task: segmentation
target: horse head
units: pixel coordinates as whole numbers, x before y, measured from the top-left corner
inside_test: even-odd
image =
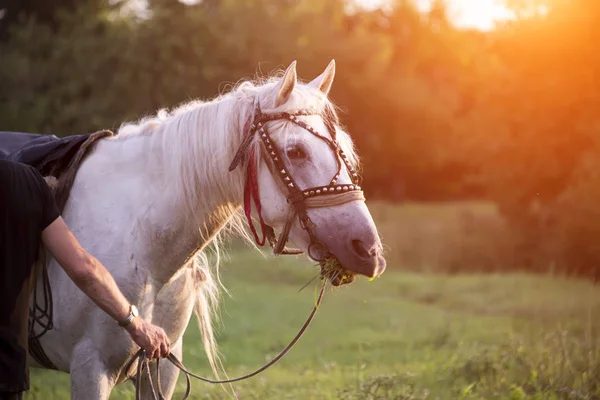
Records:
[[[352,282],[356,274],[375,278],[385,271],[386,262],[382,254],[382,245],[373,219],[364,201],[363,193],[358,181],[358,160],[351,139],[338,122],[334,107],[328,97],[335,76],[335,63],[333,59],[321,75],[308,83],[300,83],[297,78],[295,60],[287,69],[282,78],[271,83],[257,101],[254,117],[247,127],[246,138],[255,137],[254,146],[247,144],[252,154],[246,185],[246,210],[248,216],[249,200],[254,192],[255,202],[261,207],[258,211],[262,227],[266,229],[276,253],[281,253],[288,239],[310,257],[323,265],[330,260],[342,268],[335,273],[329,272],[329,277],[334,285]],[[279,239],[275,240],[275,231],[280,232]]]

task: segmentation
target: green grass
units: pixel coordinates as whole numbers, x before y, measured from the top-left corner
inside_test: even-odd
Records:
[[[240,399],[437,399],[478,398],[535,399],[600,399],[600,346],[599,339],[600,293],[591,285],[580,281],[516,274],[455,276],[407,274],[390,268],[383,277],[372,282],[362,279],[352,285],[327,293],[322,306],[307,333],[283,360],[257,377],[234,385],[234,389]],[[219,341],[228,373],[231,377],[246,373],[262,365],[286,345],[302,324],[314,301],[314,289],[297,290],[316,272],[306,261],[292,258],[265,261],[251,250],[236,250],[224,267],[223,279],[233,297],[225,297],[219,329]],[[26,398],[68,398],[68,375],[33,370],[32,389]],[[197,327],[193,322],[186,333],[184,363],[192,370],[209,376]],[[193,381],[193,398],[228,398],[221,388]],[[111,399],[133,399],[133,389],[128,384],[117,387]],[[183,388],[181,379],[176,398],[181,398]]]
[[[547,275],[509,274],[475,274],[449,275],[406,272],[406,253],[396,251],[403,246],[414,257],[426,261],[428,271],[442,271],[445,254],[437,242],[446,240],[447,248],[455,252],[465,214],[489,220],[495,218],[493,210],[484,204],[475,207],[462,205],[393,207],[378,205],[371,207],[389,252],[391,265],[382,277],[371,282],[363,278],[351,285],[328,292],[310,328],[286,357],[258,376],[231,386],[239,399],[340,399],[344,400],[407,399],[600,399],[600,291],[590,283]],[[253,371],[275,356],[294,336],[309,313],[315,298],[314,286],[298,291],[317,271],[305,258],[285,257],[264,259],[254,251],[239,246],[230,252],[230,259],[223,266],[223,281],[233,295],[224,297],[218,339],[228,375],[233,377]],[[32,370],[32,388],[25,399],[69,399],[68,374]],[[193,372],[210,376],[196,323],[192,321],[185,335],[183,363]],[[220,399],[233,398],[220,387],[193,380],[192,399]],[[130,383],[114,389],[111,399],[134,399],[134,393]],[[181,377],[174,400],[182,398],[185,381]],[[483,239],[467,229],[470,241]],[[406,240],[412,240],[418,247],[407,247]],[[433,264],[440,259],[440,268]]]

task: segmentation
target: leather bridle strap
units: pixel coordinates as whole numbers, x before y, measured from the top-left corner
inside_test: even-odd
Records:
[[[288,216],[280,234],[279,239],[276,238],[274,231],[270,226],[267,232],[268,239],[273,249],[274,254],[300,254],[304,253],[300,250],[291,250],[285,248],[286,242],[292,226],[292,222],[293,222],[296,215],[295,209],[293,207],[289,209]]]

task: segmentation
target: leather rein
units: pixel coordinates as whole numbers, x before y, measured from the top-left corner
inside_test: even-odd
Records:
[[[261,247],[268,240],[273,249],[274,254],[302,254],[301,250],[290,250],[285,247],[294,220],[298,217],[300,225],[309,235],[308,256],[319,261],[322,265],[328,257],[334,257],[323,243],[318,240],[314,232],[316,225],[308,216],[308,209],[337,206],[352,201],[365,201],[364,195],[358,183],[358,174],[352,167],[337,141],[334,114],[329,108],[325,110],[324,121],[331,138],[322,135],[298,117],[314,115],[323,116],[318,110],[301,110],[293,112],[263,113],[257,105],[253,121],[245,124],[244,131],[244,138],[229,168],[230,172],[235,170],[243,161],[247,161],[247,170],[244,191],[244,209],[247,220],[256,242]],[[335,154],[338,167],[337,172],[328,185],[301,189],[292,177],[268,131],[266,123],[277,120],[285,120],[301,127],[320,139],[326,142]],[[286,222],[277,239],[273,228],[265,223],[262,216],[258,186],[256,154],[252,144],[257,133],[263,145],[260,153],[273,174],[278,176],[287,191],[287,200],[291,205]],[[190,394],[190,376],[208,383],[218,384],[231,383],[252,377],[272,366],[286,354],[301,337],[311,322],[322,300],[328,281],[321,266],[321,278],[323,282],[315,306],[300,330],[288,345],[273,359],[262,367],[251,373],[236,378],[223,380],[213,380],[196,375],[187,370],[181,362],[171,353],[166,359],[185,374],[187,385],[184,400],[188,399]],[[159,359],[156,360],[156,377],[157,387],[153,384],[149,366],[150,360],[146,356],[141,348],[133,357],[125,368],[127,372],[133,363],[138,360],[136,375],[136,400],[141,399],[141,375],[146,372],[153,398],[159,400],[165,399],[160,386]],[[252,200],[255,204],[262,232],[261,240],[251,218]],[[352,184],[337,184],[343,164],[350,174]],[[312,256],[311,249],[320,246],[323,256],[319,258]]]
[[[221,380],[213,380],[199,376],[187,370],[178,358],[171,353],[165,358],[170,362],[178,369],[185,374],[186,380],[186,389],[183,400],[187,400],[191,392],[191,382],[190,377],[209,383],[216,384],[230,383],[247,379],[256,375],[273,365],[287,354],[287,353],[301,337],[308,327],[320,305],[328,282],[324,280],[319,293],[316,303],[304,324],[300,330],[288,345],[274,358],[262,367],[250,373],[236,378]],[[141,383],[143,374],[146,372],[153,400],[165,400],[160,384],[160,358],[156,359],[156,389],[152,379],[149,363],[153,360],[148,359],[142,348],[135,353],[125,370],[129,370],[134,361],[138,359],[138,364],[136,372],[136,400],[141,400]]]
[[[318,240],[314,232],[315,224],[308,215],[308,209],[337,206],[354,200],[365,201],[364,195],[358,183],[358,174],[352,167],[337,141],[334,114],[331,110],[326,109],[324,121],[331,139],[320,134],[313,128],[297,117],[315,115],[323,116],[318,110],[301,110],[294,112],[263,113],[257,105],[253,121],[245,124],[244,131],[244,138],[229,168],[230,172],[235,170],[243,161],[247,161],[247,171],[244,192],[244,209],[247,220],[256,242],[259,246],[263,246],[267,239],[272,247],[274,254],[301,254],[303,251],[284,248],[294,219],[299,218],[300,226],[308,233],[310,240],[307,252],[310,258],[317,259],[311,255],[311,250],[316,246],[320,246],[324,255],[318,261],[322,264],[329,257],[333,257],[324,244]],[[338,170],[328,185],[301,189],[293,179],[268,131],[266,123],[277,120],[286,120],[301,127],[328,144],[335,154]],[[259,197],[257,173],[257,161],[254,149],[251,146],[257,133],[263,146],[261,151],[263,158],[273,173],[278,176],[287,191],[287,200],[291,205],[286,222],[278,238],[275,237],[274,229],[266,224],[262,218],[261,205]],[[191,387],[190,376],[208,383],[218,384],[231,383],[252,377],[272,366],[286,354],[300,338],[309,326],[322,300],[328,281],[321,266],[321,278],[323,282],[315,305],[301,329],[288,345],[273,359],[265,365],[251,373],[236,378],[223,380],[213,380],[196,375],[187,370],[181,362],[171,353],[166,359],[185,374],[187,386],[183,400],[189,399]],[[148,359],[141,348],[133,357],[124,370],[128,371],[133,363],[138,360],[136,375],[136,400],[140,399],[142,373],[146,372],[153,398],[159,400],[165,399],[160,386],[159,359],[156,360],[156,388],[152,381]],[[261,240],[251,218],[252,200],[254,200],[262,232]],[[351,176],[352,184],[337,184],[343,164]]]

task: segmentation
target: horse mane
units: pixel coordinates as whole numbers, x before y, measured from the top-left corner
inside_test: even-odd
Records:
[[[318,110],[324,119],[329,119],[337,129],[337,140],[355,170],[359,171],[359,160],[350,137],[340,126],[335,105],[321,92],[298,81],[289,101],[277,108],[264,107],[273,103],[274,91],[283,71],[279,71],[270,76],[238,82],[231,90],[207,101],[193,100],[179,105],[171,110],[161,109],[154,115],[121,125],[112,140],[123,140],[148,135],[155,145],[164,150],[165,177],[169,186],[178,196],[184,212],[198,222],[198,207],[213,207],[206,198],[219,194],[228,201],[212,213],[214,220],[205,223],[222,227],[209,239],[209,244],[204,250],[197,252],[192,266],[196,292],[196,305],[194,309],[203,338],[204,348],[213,372],[219,378],[219,369],[224,372],[218,351],[214,333],[213,323],[218,320],[218,308],[221,292],[228,292],[220,279],[221,246],[227,235],[238,235],[257,250],[260,250],[246,227],[244,216],[239,205],[244,187],[243,172],[237,172],[240,179],[233,179],[234,172],[228,172],[228,167],[242,139],[244,125],[254,117],[257,101],[261,106],[263,112],[276,112],[307,108]],[[260,144],[255,135],[252,145],[257,149]],[[238,193],[240,198],[230,198],[230,193]],[[246,171],[246,164],[237,171]],[[231,180],[222,178],[231,174]]]

